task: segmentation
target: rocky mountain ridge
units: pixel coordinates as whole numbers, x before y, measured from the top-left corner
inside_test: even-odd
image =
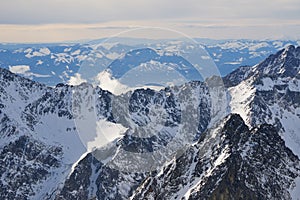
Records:
[[[138,89],[120,98],[100,88],[94,88],[88,84],[82,84],[78,86],[71,86],[60,84],[52,88],[18,76],[4,69],[0,69],[1,82],[0,111],[0,120],[1,140],[0,145],[1,169],[1,199],[87,199],[91,198],[104,199],[150,199],[177,198],[196,199],[200,198],[211,199],[222,196],[226,199],[248,198],[253,199],[286,199],[295,198],[299,192],[299,144],[298,140],[300,112],[299,107],[299,54],[300,48],[290,46],[255,66],[240,68],[224,78],[224,83],[228,88],[228,93],[215,93],[220,87],[208,87],[208,83],[192,82],[177,88],[167,88],[157,91],[146,89]],[[96,131],[100,127],[113,135],[107,135],[106,145],[96,151],[88,141],[103,142],[96,139],[97,135],[83,133]],[[143,137],[142,133],[146,130],[148,124],[157,129],[151,137]],[[213,106],[219,104],[214,101],[218,97],[222,100],[228,96],[229,101],[219,105],[221,109]],[[167,156],[156,165],[149,165],[149,160]],[[146,164],[141,166],[149,170],[141,171],[136,163],[144,158]],[[187,131],[189,140],[177,136],[180,131]],[[91,122],[89,127],[83,126],[90,117],[95,121],[95,126]],[[131,160],[131,164],[127,162],[132,153],[139,153]],[[187,146],[180,148],[181,141],[188,141]],[[145,152],[158,153],[146,158]],[[162,119],[156,118],[154,113],[161,113]],[[176,156],[172,154],[174,149],[178,152]],[[181,124],[193,124],[190,126],[181,126]]]

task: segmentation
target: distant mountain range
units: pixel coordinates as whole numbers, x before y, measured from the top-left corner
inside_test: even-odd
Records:
[[[144,53],[149,46],[153,51],[148,55],[143,55],[143,60],[132,62],[130,68],[146,65],[150,60],[159,61],[158,64],[168,64],[166,65],[174,64],[180,66],[184,61],[186,66],[191,65],[201,70],[201,76],[197,73],[189,73],[189,80],[201,80],[208,73],[220,74],[222,76],[229,74],[240,66],[252,66],[262,61],[268,56],[289,45],[299,45],[298,41],[269,41],[241,40],[215,41],[211,40],[195,39],[200,42],[198,44],[193,41],[171,41],[173,40],[161,41],[151,40],[147,41],[130,39],[119,39],[115,38],[110,40],[97,40],[82,44],[59,44],[55,43],[51,44],[0,44],[0,67],[7,69],[13,72],[50,86],[54,86],[59,83],[66,83],[75,84],[78,77],[84,80],[92,81],[95,75],[108,68],[113,67],[114,74],[118,75],[124,73],[125,67],[117,69],[112,66],[119,63],[118,59],[122,58],[131,51]],[[123,67],[129,61],[127,56],[127,61],[121,64]],[[216,64],[216,69],[212,72],[210,71]],[[173,55],[172,62],[170,60]],[[182,56],[182,59],[177,59]],[[183,71],[181,66],[181,73]]]

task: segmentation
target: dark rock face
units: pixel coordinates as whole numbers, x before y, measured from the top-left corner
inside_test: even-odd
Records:
[[[104,165],[95,158],[93,154],[89,153],[78,164],[72,173],[67,179],[64,184],[64,187],[56,195],[55,199],[59,200],[66,199],[92,199],[96,198],[101,200],[112,199],[126,199],[126,197],[132,195],[134,191],[142,181],[145,177],[144,178],[145,174],[139,173],[125,173],[115,169],[110,168]]]
[[[72,104],[70,96],[71,96],[71,88],[63,87],[65,88],[57,88],[54,90],[50,90],[46,92],[43,96],[36,101],[32,103],[27,105],[24,111],[23,115],[24,121],[26,121],[29,123],[27,125],[33,130],[35,125],[39,122],[39,117],[46,115],[50,113],[54,113],[58,115],[60,117],[66,117],[69,119],[73,119],[73,117],[71,113],[72,111]]]
[[[242,66],[238,68],[231,73],[224,77],[223,80],[226,87],[230,87],[235,86],[237,85],[247,77],[247,75],[251,69],[251,66]]]
[[[36,125],[46,123],[40,119],[51,113],[55,114],[58,120],[56,124],[59,124],[59,119],[67,119],[71,118],[68,100],[68,88],[60,86],[53,89],[25,78],[20,77],[4,69],[0,69],[0,90],[2,91],[0,95],[0,122],[0,142],[0,158],[1,178],[0,182],[1,186],[0,199],[20,199],[45,198],[52,193],[54,187],[58,187],[59,180],[64,174],[67,167],[65,160],[64,140],[60,142],[55,139],[56,132],[43,128],[37,132],[35,131]],[[47,136],[57,141],[54,142],[50,140],[44,141]],[[63,134],[72,129],[64,130]]]
[[[157,120],[157,123],[161,123],[162,126],[167,127],[174,127],[178,126],[181,122],[181,112],[179,103],[174,95],[172,91],[164,90],[158,92],[148,89],[146,90],[143,89],[134,91],[129,100],[129,113],[133,121],[137,126],[142,127],[147,125],[153,121],[153,117],[162,118]],[[124,150],[132,152],[151,152],[155,151],[162,146],[166,145],[172,137],[168,132],[162,131],[157,131],[148,133],[145,137],[139,137],[139,129],[132,134],[126,134],[120,143],[120,144]],[[162,114],[159,114],[159,109],[162,109]]]
[[[169,88],[159,91],[155,91],[148,89],[135,90],[128,99],[120,99],[128,103],[128,115],[137,126],[141,127],[145,126],[149,123],[154,123],[156,119],[153,115],[162,110],[165,114],[158,116],[164,120],[156,122],[165,127],[173,130],[177,130],[181,122],[182,113],[193,110],[186,106],[187,105],[194,105],[193,102],[199,102],[196,110],[201,116],[202,121],[199,121],[199,126],[195,130],[201,133],[206,129],[210,121],[210,115],[211,115],[209,95],[205,84],[198,82],[191,82],[189,86],[183,87],[186,89],[176,88],[171,89]],[[58,199],[81,199],[97,197],[99,199],[127,199],[136,192],[135,190],[149,174],[149,172],[132,172],[125,170],[127,166],[123,166],[124,170],[114,168],[109,165],[106,165],[96,159],[97,150],[88,155],[77,165],[75,169],[65,182],[63,188],[58,190],[56,197]],[[162,131],[159,130],[151,136],[145,138],[139,137],[138,133],[133,133],[129,130],[126,134],[115,143],[112,144],[113,148],[117,152],[146,153],[158,151],[169,143],[173,138],[172,132]],[[112,118],[112,122],[120,123],[129,128],[130,123],[120,115],[124,106],[119,107],[113,109],[118,109],[118,112],[112,112]],[[124,162],[122,153],[116,153],[110,156],[117,158],[115,162],[120,163]],[[185,96],[193,91],[197,91],[195,96],[183,99]],[[90,193],[81,193],[87,189]],[[193,137],[199,137],[196,132]],[[118,102],[118,99],[114,99],[114,103]],[[104,154],[110,151],[104,150]],[[180,105],[184,102],[186,105]],[[181,109],[187,109],[183,112]],[[162,157],[167,155],[161,154]],[[110,103],[104,105],[112,105]],[[107,109],[112,111],[112,108]],[[131,165],[135,165],[133,162]]]
[[[192,147],[183,155],[170,164],[164,167],[163,171],[157,175],[153,175],[146,179],[133,196],[133,199],[180,199],[185,196],[188,199],[290,199],[289,189],[293,187],[295,178],[299,176],[300,170],[299,159],[286,146],[274,127],[270,125],[261,125],[260,127],[249,130],[241,118],[237,115],[231,115],[218,126],[202,134],[198,143]]]
[[[92,175],[92,171],[91,164],[96,164],[97,168],[96,169],[97,172],[99,169],[99,164],[96,159],[96,163],[93,162],[93,158],[91,154],[88,154],[86,158],[80,161],[69,178],[67,179],[65,183],[65,187],[62,189],[61,193],[56,196],[55,199],[59,200],[60,199],[88,199],[89,195],[90,176]]]
[[[108,121],[112,123],[121,123],[127,127],[127,122],[123,121],[115,110],[116,96],[99,88],[93,88],[86,83],[75,87],[59,84],[54,88],[50,88],[15,75],[5,70],[1,70],[3,84],[0,88],[4,91],[0,98],[1,106],[1,137],[9,142],[2,143],[5,147],[8,143],[25,134],[28,139],[36,142],[30,143],[33,149],[40,148],[51,149],[55,152],[49,152],[49,157],[42,154],[36,155],[35,151],[26,157],[15,157],[16,162],[31,162],[32,157],[38,157],[39,165],[38,171],[34,171],[36,178],[24,185],[25,190],[19,191],[14,180],[10,182],[4,187],[10,187],[10,194],[6,189],[1,191],[1,195],[5,197],[9,194],[17,198],[17,193],[27,198],[38,197],[65,199],[80,199],[91,198],[96,196],[100,199],[127,199],[145,178],[147,173],[136,173],[124,172],[107,167],[90,154],[76,165],[73,172],[68,176],[68,170],[70,170],[70,164],[61,162],[65,157],[66,151],[72,151],[64,148],[64,144],[73,141],[58,141],[56,137],[61,137],[55,133],[46,133],[41,131],[47,131],[47,117],[51,116],[48,120],[63,120],[58,122],[56,131],[60,131],[62,135],[76,133],[76,125],[70,122],[80,116],[81,109],[94,109],[98,119]],[[182,115],[193,111],[201,117],[197,119],[187,119],[190,121],[200,120],[193,133],[195,140],[204,131],[210,122],[211,116],[209,91],[206,85],[200,82],[192,82],[185,86],[174,88],[167,88],[161,91],[145,90],[137,90],[129,95],[128,103],[129,118],[138,126],[144,126],[150,123],[156,123],[154,115],[159,111],[163,112],[157,124],[176,131],[182,122]],[[120,148],[126,151],[147,152],[152,152],[168,144],[174,136],[173,131],[163,131],[155,132],[151,137],[142,138],[129,132],[115,144],[115,148]],[[53,183],[61,185],[51,185],[46,193],[42,193],[39,189],[31,189],[41,184],[45,186],[50,179],[55,179]],[[15,115],[9,113],[8,108],[13,108],[16,101],[20,105]],[[42,142],[45,137],[50,137],[54,146]],[[13,96],[8,87],[16,88],[19,93]],[[81,103],[86,101],[91,103],[92,95],[95,100],[95,105]],[[3,157],[8,157],[9,151],[2,151]],[[71,124],[61,129],[63,123]],[[60,149],[59,156],[56,152],[55,148]],[[19,117],[13,119],[16,114]],[[52,178],[51,173],[56,174]],[[40,135],[36,135],[37,130]],[[38,146],[43,144],[43,147]]]
[[[285,49],[282,50],[273,55],[269,56],[266,60],[259,64],[257,70],[264,74],[266,74],[270,76],[273,76],[278,77],[278,75],[281,77],[289,77],[294,78],[295,76],[299,78],[299,74],[300,58],[300,47],[296,47],[291,45]]]
[[[38,141],[33,140],[27,136],[21,136],[16,140],[3,147],[0,153],[0,164],[1,166],[0,175],[2,178],[0,183],[1,187],[0,192],[0,199],[28,199],[30,196],[35,195],[35,191],[32,186],[37,183],[46,179],[51,175],[51,170],[60,167],[60,162],[62,154],[62,149],[54,146],[49,146]]]
[[[109,121],[114,122],[112,111],[112,103],[113,95],[109,92],[100,88],[96,88],[96,103],[95,107],[96,111],[96,117],[97,115],[99,119],[106,119]]]

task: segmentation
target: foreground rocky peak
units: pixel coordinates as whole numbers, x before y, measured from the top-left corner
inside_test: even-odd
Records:
[[[296,155],[300,156],[300,127],[298,123],[300,119],[300,55],[300,47],[288,46],[288,47],[269,57],[267,59],[256,65],[251,67],[242,67],[224,78],[225,85],[229,87],[230,100],[229,107],[231,112],[240,114],[245,121],[247,125],[254,127],[265,123],[274,125],[277,129],[289,148],[291,148]]]
[[[251,130],[247,127],[240,116],[235,114],[227,117],[222,123],[202,134],[199,142],[187,150],[184,154],[167,165],[158,174],[153,174],[143,182],[131,199],[219,199],[291,199],[290,190],[294,189],[295,179],[300,175],[300,170],[299,159],[285,146],[283,141],[274,127],[270,125],[262,125]]]

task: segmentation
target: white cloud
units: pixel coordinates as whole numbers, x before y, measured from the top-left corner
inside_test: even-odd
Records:
[[[15,66],[9,66],[9,70],[13,73],[20,74],[26,77],[30,77],[34,76],[36,77],[43,78],[50,77],[50,75],[46,75],[34,73],[30,72],[30,66],[26,65],[17,65]]]
[[[71,77],[69,81],[68,82],[69,85],[79,85],[84,82],[88,82],[80,76],[82,75],[78,73],[75,73],[75,75]]]
[[[9,66],[9,70],[13,73],[20,74],[26,74],[29,70],[30,72],[30,66],[24,65],[18,65],[14,66]]]
[[[112,78],[110,73],[106,71],[102,71],[104,72],[100,72],[95,78],[95,84],[99,86],[101,88],[105,90],[107,90],[116,95],[117,95],[121,94],[130,90],[130,88],[125,85],[122,84],[117,80],[113,78]]]
[[[18,0],[12,0],[8,1],[1,1],[0,6],[0,23],[26,24],[73,23],[90,23],[105,22],[123,20],[164,20],[190,18],[196,18],[199,20],[213,19],[244,18],[270,18],[277,19],[282,18],[295,19],[299,19],[300,13],[299,11],[300,5],[298,0],[253,0],[249,1],[233,0],[213,0],[209,1],[203,0],[187,0],[183,1],[175,0],[154,0],[150,1],[132,0],[128,1],[122,0],[112,0],[108,1],[102,0],[88,0],[84,1],[78,0],[67,0],[63,1],[55,0],[28,0],[24,1]]]
[[[29,73],[25,75],[30,76],[34,76],[39,78],[43,78],[52,77],[50,75],[46,75],[33,73]]]

